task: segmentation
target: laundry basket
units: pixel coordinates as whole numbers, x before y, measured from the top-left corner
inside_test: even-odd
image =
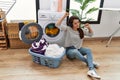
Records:
[[[29,50],[29,52],[32,57],[33,62],[38,63],[38,64],[46,66],[51,68],[55,68],[59,67],[59,66],[61,63],[63,56],[64,58],[65,52],[65,50],[62,54],[61,52],[62,55],[61,56],[56,58],[48,57],[44,55],[35,53],[31,51],[31,47]]]

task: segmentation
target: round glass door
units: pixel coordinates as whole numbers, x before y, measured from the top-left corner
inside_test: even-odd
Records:
[[[55,23],[52,23],[48,24],[45,28],[45,34],[50,37],[55,37],[59,34],[60,30],[60,29],[55,26]]]
[[[39,32],[37,28],[37,26],[32,26],[28,27],[28,29],[25,33],[26,38],[29,39],[33,39],[38,38],[38,34]]]
[[[28,43],[26,44],[30,44],[35,41],[39,41],[41,38],[43,34],[43,31],[40,25],[36,23],[30,23],[28,24],[23,26],[21,30],[20,36],[23,42]]]

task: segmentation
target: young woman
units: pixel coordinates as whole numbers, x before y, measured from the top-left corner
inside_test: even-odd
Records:
[[[99,74],[98,76],[95,70],[96,66],[97,68],[98,66],[99,65],[94,62],[93,61],[92,53],[90,49],[88,48],[86,48],[82,47],[83,39],[84,39],[84,35],[88,36],[92,36],[93,34],[93,32],[89,24],[87,22],[84,26],[86,27],[82,29],[83,28],[80,28],[81,21],[80,20],[77,16],[72,16],[70,17],[68,22],[68,26],[64,25],[62,25],[62,22],[69,14],[67,11],[62,18],[61,18],[57,21],[56,26],[62,29],[63,31],[64,29],[66,33],[65,40],[65,45],[64,45],[66,48],[66,53],[67,57],[71,60],[74,59],[78,59],[86,63],[89,68],[89,71],[86,73],[90,76],[96,78],[100,78]]]

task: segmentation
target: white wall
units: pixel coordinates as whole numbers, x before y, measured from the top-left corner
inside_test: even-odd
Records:
[[[35,3],[36,5],[35,0],[16,0],[16,2],[12,9],[10,11],[7,15],[7,17],[6,17],[8,22],[10,22],[10,20],[36,20],[36,8]],[[8,0],[11,1],[13,0]]]
[[[92,28],[93,28],[95,34],[94,37],[107,37],[111,35],[116,29],[118,29],[119,26],[120,28],[119,20],[120,22],[120,12],[114,11],[102,11],[101,22],[100,24],[92,24]],[[119,8],[120,10],[120,0],[104,0],[104,4],[103,7],[106,8]],[[120,30],[114,35],[116,36],[120,36]]]
[[[91,26],[94,31],[94,36],[92,37],[107,37],[111,35],[118,27],[120,27],[119,21],[120,19],[120,12],[110,11],[104,11],[102,12],[101,23],[99,24],[91,24]],[[104,6],[102,7],[109,8],[120,8],[120,0],[104,0]],[[49,10],[50,8],[50,0],[40,0],[40,9],[45,9]],[[63,10],[65,10],[66,6],[66,0],[63,0]],[[116,36],[120,36],[120,31],[115,35]]]

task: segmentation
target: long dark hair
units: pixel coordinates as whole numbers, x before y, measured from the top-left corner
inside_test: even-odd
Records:
[[[73,20],[77,19],[77,21],[78,19],[81,24],[81,19],[80,21],[79,17],[75,16],[71,16],[68,21],[68,27],[69,25],[72,29],[73,27]],[[79,33],[80,39],[83,39],[84,37],[84,33],[82,29],[81,28],[80,26],[78,29],[77,29]]]

